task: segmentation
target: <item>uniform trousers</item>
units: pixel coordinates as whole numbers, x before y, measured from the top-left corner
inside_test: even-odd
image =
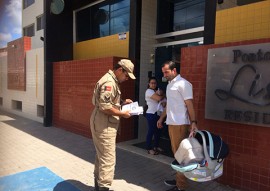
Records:
[[[112,123],[109,120],[109,116],[103,113],[97,109],[95,109],[91,117],[90,124],[93,142],[95,146],[96,152],[95,161],[94,176],[97,182],[99,187],[110,187],[112,183],[114,177],[116,157],[116,140],[118,124]]]
[[[169,136],[171,141],[171,146],[173,154],[176,152],[182,140],[188,137],[188,132],[189,126],[187,125],[168,125]],[[182,173],[178,172],[176,174],[176,186],[181,189],[186,189],[187,185],[187,178]]]

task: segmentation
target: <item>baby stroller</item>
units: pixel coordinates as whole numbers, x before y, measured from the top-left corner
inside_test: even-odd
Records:
[[[179,164],[176,160],[171,163],[171,166],[173,169],[182,173],[189,179],[198,182],[202,182],[209,181],[215,179],[219,177],[223,174],[223,162],[225,158],[228,154],[229,152],[228,145],[224,142],[223,142],[221,137],[213,134],[205,130],[201,130],[203,131],[196,131],[196,133],[195,137],[202,146],[203,148],[204,159],[202,161],[188,164],[184,166],[184,165]]]

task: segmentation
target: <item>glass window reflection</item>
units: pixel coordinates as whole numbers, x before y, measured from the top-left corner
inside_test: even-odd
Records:
[[[78,42],[91,39],[98,38],[115,34],[129,31],[129,24],[130,4],[130,0],[115,0],[108,2],[106,1],[100,4],[95,5],[79,11],[76,14],[76,41]]]
[[[178,3],[175,3],[174,8],[174,31],[176,31],[188,29],[197,27],[204,26],[204,21],[205,5],[205,1],[203,0],[185,0],[187,1],[182,1]]]

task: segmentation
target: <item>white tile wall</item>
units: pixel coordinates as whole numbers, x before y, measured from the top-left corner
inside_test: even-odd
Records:
[[[152,71],[154,74],[155,68],[155,64],[151,64],[150,61],[150,55],[155,53],[155,50],[154,45],[156,41],[154,37],[156,34],[156,19],[157,1],[155,0],[146,0],[142,1],[142,12],[141,33],[141,54],[140,65],[141,63],[140,72],[140,90],[139,101],[140,105],[144,105],[145,103],[145,95],[144,95],[147,88],[148,78],[148,71]],[[147,131],[147,123],[145,118],[141,115],[140,114],[139,123],[139,127],[138,138],[142,140],[145,140]]]
[[[22,91],[10,90],[7,89],[7,56],[1,53],[0,58],[0,95],[3,99],[3,104],[0,108],[8,111],[31,119],[36,121],[43,122],[43,117],[37,117],[37,105],[44,106],[44,54],[43,41],[39,40],[41,36],[44,37],[44,30],[36,31],[36,17],[40,16],[43,12],[44,5],[42,0],[35,0],[35,3],[28,7],[22,11],[22,31],[25,26],[33,24],[35,25],[35,35],[31,39],[31,48],[33,49],[26,52],[26,91]],[[12,100],[21,101],[22,103],[22,111],[17,111],[12,108]]]
[[[22,91],[10,90],[7,89],[7,59],[3,57],[0,57],[0,68],[1,76],[0,87],[1,87],[0,91],[0,95],[3,99],[3,104],[0,108],[8,111],[31,119],[36,121],[43,122],[43,118],[37,116],[37,105],[44,105],[44,51],[43,47],[38,49],[33,49],[26,52],[26,91]],[[22,111],[17,111],[12,109],[12,100],[21,101],[22,103]]]

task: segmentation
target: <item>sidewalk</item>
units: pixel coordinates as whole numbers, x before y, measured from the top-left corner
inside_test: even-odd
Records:
[[[12,114],[0,110],[0,177],[14,174],[41,167],[45,167],[57,175],[75,186],[82,191],[94,190],[94,180],[93,176],[95,152],[94,146],[92,140],[79,135],[74,134],[58,128],[52,127],[45,127],[40,123]],[[119,143],[117,147],[117,161],[114,181],[111,189],[117,191],[164,191],[168,189],[163,183],[164,179],[173,179],[175,171],[170,168],[169,164],[172,159],[161,155],[157,156],[150,156],[146,154],[144,150],[132,146],[128,143]],[[214,182],[198,183],[190,181],[190,186],[186,191],[235,191],[231,188]]]

